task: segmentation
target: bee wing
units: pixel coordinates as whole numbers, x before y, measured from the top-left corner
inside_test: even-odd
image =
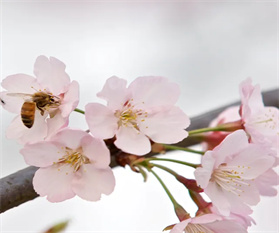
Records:
[[[24,93],[8,93],[5,95],[15,97],[20,97],[27,101],[27,100],[31,100],[32,96],[32,94]]]

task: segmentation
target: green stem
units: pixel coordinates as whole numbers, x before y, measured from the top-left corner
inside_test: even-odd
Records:
[[[166,186],[159,176],[151,169],[149,168],[147,168],[149,172],[151,172],[157,179],[164,189],[170,199],[173,204],[174,208],[178,207],[179,206],[180,206],[176,201]]]
[[[241,129],[243,128],[243,124],[241,120],[238,120],[238,121],[226,123],[215,126],[217,127],[212,127],[204,128],[188,131],[189,135],[190,136],[194,134],[205,133],[205,132],[220,131],[224,131],[231,132],[236,130]]]
[[[171,174],[176,177],[179,176],[176,172],[172,170],[167,167],[157,164],[151,163],[152,165],[153,166],[161,169]]]
[[[179,150],[183,151],[190,152],[203,155],[205,153],[201,151],[198,151],[188,148],[181,147],[170,145],[163,144],[163,147],[164,145],[165,149],[170,150]]]
[[[222,129],[223,128],[215,127],[209,127],[207,128],[203,128],[189,131],[188,134],[189,132],[189,136],[193,136],[192,135],[206,132],[219,131],[227,131]]]
[[[165,158],[159,158],[153,157],[151,158],[146,158],[145,161],[147,161],[147,162],[152,160],[159,161],[167,161],[176,163],[188,166],[195,168],[196,168],[200,165],[198,164],[194,164],[178,160],[171,159]]]
[[[86,114],[84,113],[86,112],[80,109],[76,108],[73,110],[82,114]]]

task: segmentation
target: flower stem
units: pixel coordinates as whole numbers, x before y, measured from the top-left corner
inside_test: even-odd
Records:
[[[174,207],[175,211],[176,214],[180,221],[182,221],[190,217],[189,213],[179,204],[176,201],[164,183],[161,179],[151,168],[147,167],[148,171],[149,171],[155,176],[162,186],[169,197]]]
[[[200,165],[198,164],[194,164],[178,160],[171,159],[165,158],[161,158],[151,157],[153,158],[148,158],[144,160],[147,161],[147,162],[152,160],[159,161],[165,161],[172,162],[188,166],[195,168],[196,168]]]
[[[73,110],[82,114],[86,114],[84,113],[86,112],[80,109],[76,108]]]
[[[156,178],[162,186],[170,199],[173,204],[174,208],[175,208],[179,205],[174,198],[164,183],[161,179],[152,169],[148,168],[147,168],[149,172],[151,172]]]
[[[161,169],[171,174],[176,177],[179,175],[174,171],[170,169],[167,167],[157,164],[151,163],[152,165],[153,166]]]
[[[179,150],[183,151],[190,152],[203,155],[204,153],[203,151],[199,151],[188,148],[181,147],[170,145],[163,144],[164,148],[168,150]]]
[[[239,121],[232,122],[221,124],[215,127],[211,127],[198,129],[194,130],[188,131],[189,135],[190,136],[194,134],[204,133],[204,132],[221,131],[225,131],[229,132],[244,128],[241,120],[237,120]]]

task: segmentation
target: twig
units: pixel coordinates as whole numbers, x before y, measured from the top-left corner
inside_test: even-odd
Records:
[[[10,175],[1,179],[0,180],[0,214],[10,209],[35,198],[38,196],[35,192],[33,188],[32,181],[34,174],[38,168],[31,166]],[[207,127],[210,121],[215,118],[224,110],[228,107],[241,104],[238,102],[236,102],[198,116],[191,118],[191,126],[186,130],[191,130],[199,128]],[[264,91],[263,96],[264,102],[266,106],[272,106],[279,107],[279,89],[269,91],[265,92]],[[186,147],[200,143],[193,138],[187,138],[181,142],[177,144],[177,146]],[[112,151],[112,155],[111,168],[117,166],[117,163],[115,161],[115,151]],[[151,153],[147,156],[153,156],[155,153]]]

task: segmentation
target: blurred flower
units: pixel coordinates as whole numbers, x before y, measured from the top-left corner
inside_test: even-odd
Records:
[[[182,221],[174,226],[170,232],[171,233],[184,233],[182,232],[189,233],[199,232],[208,233],[225,233],[223,232],[230,233],[247,233],[247,228],[246,228],[236,221],[230,220],[225,220],[221,218],[223,217],[213,214],[206,214],[204,215],[187,219]]]
[[[128,88],[126,87],[127,81],[115,77],[111,77],[107,81],[101,92],[96,95],[107,101],[107,106],[96,103],[90,103],[85,106],[85,116],[91,132],[94,136],[104,139],[107,139],[116,136],[116,141],[114,142],[117,147],[125,152],[138,155],[143,155],[151,151],[150,139],[155,142],[169,144],[179,142],[189,135],[184,129],[189,126],[190,121],[186,114],[179,108],[174,105],[179,97],[179,86],[170,82],[166,78],[160,77],[139,77],[130,84]]]
[[[81,130],[63,129],[56,134],[48,141],[39,142],[32,144],[27,144],[21,151],[27,164],[39,167],[41,168],[35,174],[33,181],[35,191],[41,196],[47,196],[47,199],[52,202],[59,202],[73,197],[77,195],[86,200],[92,201],[96,201],[100,199],[102,193],[108,195],[113,191],[115,184],[114,174],[109,166],[110,160],[110,154],[104,142],[100,139],[93,138],[92,136]]]
[[[257,189],[254,179],[260,176],[273,166],[275,160],[273,156],[268,156],[268,153],[264,147],[258,144],[253,144],[249,143],[246,134],[243,130],[237,130],[229,135],[216,147],[211,151],[207,151],[202,158],[202,167],[196,168],[195,175],[197,182],[209,197],[218,210],[223,215],[228,216],[233,208],[236,208],[240,210],[247,208],[246,204],[251,205],[256,205],[260,200],[258,187]]]
[[[66,72],[64,63],[53,57],[48,58],[44,56],[39,56],[36,60],[34,67],[34,73],[37,78],[24,74],[18,74],[9,76],[2,81],[2,87],[8,90],[0,93],[1,102],[3,107],[10,112],[18,114],[11,123],[6,132],[7,137],[11,139],[17,139],[19,143],[33,143],[44,139],[49,136],[62,127],[67,125],[69,115],[77,106],[79,99],[79,86],[76,81],[70,82],[70,78]],[[25,104],[27,101],[29,104]]]
[[[58,233],[63,231],[67,228],[69,221],[63,221],[65,222],[61,222],[54,225],[46,231],[43,233]]]

